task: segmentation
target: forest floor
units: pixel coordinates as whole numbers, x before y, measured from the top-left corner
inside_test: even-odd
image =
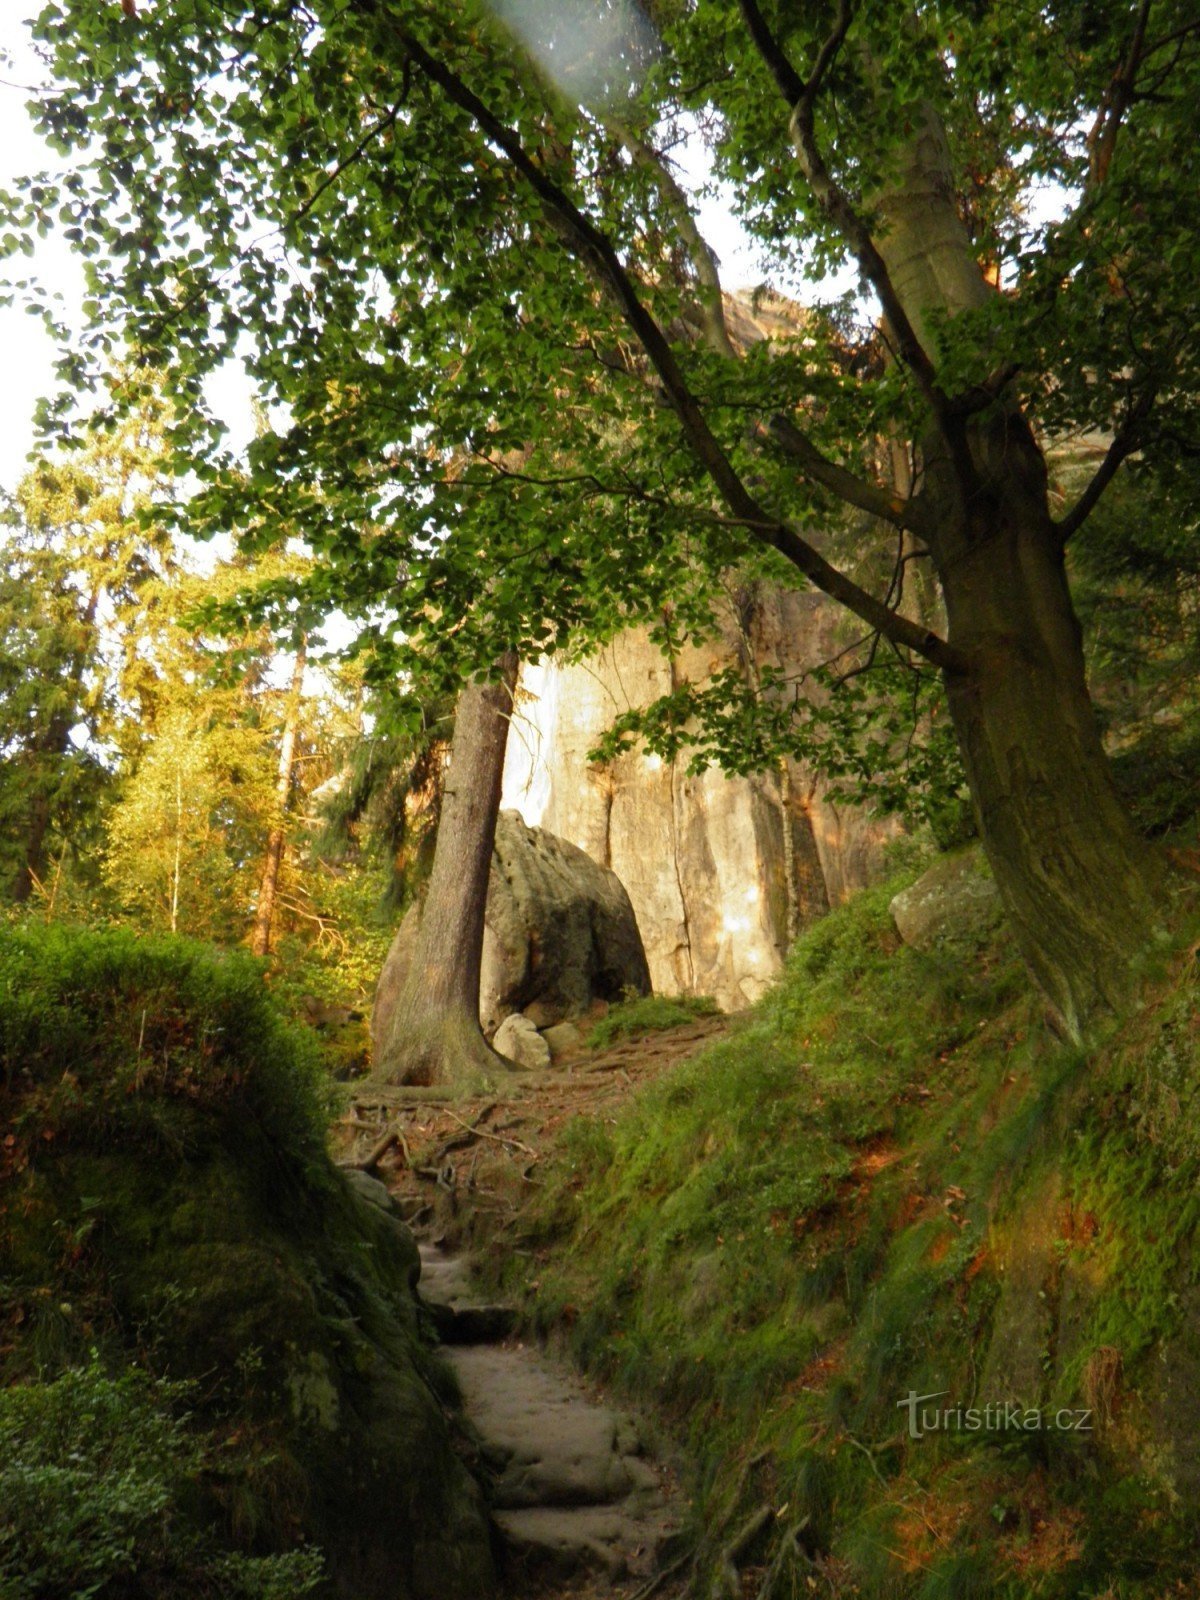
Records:
[[[490,1258],[517,1247],[504,1239],[539,1186],[539,1167],[556,1153],[575,1117],[612,1118],[635,1090],[672,1069],[729,1031],[729,1017],[707,1016],[595,1050],[583,1044],[544,1073],[516,1073],[500,1092],[452,1100],[365,1084],[354,1084],[340,1128],[341,1160],[366,1166],[386,1183],[422,1242],[422,1295],[434,1306],[494,1500],[509,1554],[508,1594],[515,1600],[673,1600],[683,1592],[685,1574],[675,1554],[684,1511],[669,1444],[655,1437],[647,1420],[612,1407],[599,1386],[578,1376],[560,1354],[516,1335],[508,1308],[492,1305],[472,1273],[472,1253]]]

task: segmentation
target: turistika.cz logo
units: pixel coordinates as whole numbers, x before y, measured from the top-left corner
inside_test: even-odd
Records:
[[[935,1432],[1089,1432],[1093,1430],[1093,1411],[1081,1408],[1059,1408],[1052,1411],[1023,1405],[1014,1401],[990,1402],[982,1406],[939,1406],[929,1404],[947,1397],[949,1390],[922,1394],[910,1390],[905,1398],[897,1402],[897,1407],[908,1411],[908,1436],[915,1440]]]

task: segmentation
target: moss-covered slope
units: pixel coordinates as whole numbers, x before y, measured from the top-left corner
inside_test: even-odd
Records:
[[[271,1010],[256,964],[184,942],[50,931],[0,937],[0,1063],[4,1072],[0,1233],[4,1393],[0,1423],[18,1466],[0,1461],[0,1592],[12,1597],[93,1592],[83,1579],[101,1572],[101,1595],[301,1594],[319,1564],[288,1552],[320,1550],[327,1587],[356,1600],[476,1600],[492,1586],[488,1531],[477,1489],[455,1454],[443,1405],[447,1381],[421,1339],[412,1287],[419,1267],[414,1242],[399,1222],[354,1194],[326,1156],[321,1080],[306,1046]],[[176,1440],[175,1452],[132,1463],[143,1500],[121,1509],[122,1458],[101,1452],[80,1478],[98,1484],[101,1504],[89,1521],[40,1530],[25,1502],[48,1471],[65,1495],[72,1455],[53,1443],[102,1405],[119,1411],[125,1394],[133,1426],[152,1436],[149,1415]]]
[[[733,1593],[718,1555],[749,1515],[770,1508],[758,1546],[742,1551],[770,1595],[1129,1597],[1191,1592],[1200,1541],[1200,1136],[1195,1133],[1200,993],[1194,949],[1181,942],[1146,979],[1144,1007],[1088,1054],[1067,1050],[1044,1030],[1040,1007],[1000,932],[924,954],[900,945],[887,910],[895,885],[861,897],[811,930],[794,950],[786,980],[741,1032],[656,1084],[615,1123],[578,1126],[528,1226],[530,1317],[567,1334],[582,1358],[662,1410],[685,1435],[697,1468],[700,1593]]]

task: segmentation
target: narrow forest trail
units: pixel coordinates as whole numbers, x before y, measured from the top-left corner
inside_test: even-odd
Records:
[[[554,1354],[518,1336],[513,1308],[494,1302],[473,1277],[472,1250],[486,1254],[492,1279],[509,1223],[515,1223],[537,1182],[537,1170],[575,1116],[612,1113],[639,1085],[677,1065],[729,1029],[727,1017],[703,1017],[675,1029],[622,1042],[602,1052],[581,1051],[546,1074],[515,1074],[502,1093],[452,1101],[426,1091],[355,1085],[342,1127],[343,1158],[384,1180],[421,1241],[421,1289],[459,1382],[476,1470],[488,1485],[495,1523],[505,1551],[505,1595],[512,1600],[671,1600],[683,1591],[671,1572],[685,1508],[669,1464],[654,1455],[646,1422],[618,1408]]]
[[[433,1309],[461,1389],[467,1422],[477,1438],[480,1465],[505,1553],[505,1593],[516,1600],[532,1596],[641,1596],[670,1559],[671,1540],[681,1527],[682,1505],[668,1469],[652,1457],[637,1418],[616,1409],[549,1353],[504,1332],[512,1317],[474,1292],[465,1258],[423,1245],[422,1297]]]

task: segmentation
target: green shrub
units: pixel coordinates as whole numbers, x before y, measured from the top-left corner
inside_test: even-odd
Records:
[[[212,1447],[181,1412],[188,1386],[153,1378],[135,1366],[108,1378],[94,1357],[89,1366],[67,1370],[51,1382],[34,1382],[0,1390],[0,1592],[6,1600],[90,1600],[135,1577],[142,1594],[237,1597],[277,1600],[310,1592],[323,1577],[319,1554],[306,1550],[267,1558],[219,1553],[195,1529],[181,1508],[191,1492],[188,1484],[211,1465]]]
[[[30,926],[0,930],[0,1071],[9,1090],[17,1092],[41,1122],[40,1132],[68,1132],[83,1124],[135,1124],[141,1117],[170,1122],[170,1105],[228,1111],[253,1120],[278,1147],[297,1154],[323,1149],[331,1101],[310,1033],[283,1022],[265,989],[260,965],[243,952],[224,952],[180,937],[141,937],[127,930],[96,931]]]

